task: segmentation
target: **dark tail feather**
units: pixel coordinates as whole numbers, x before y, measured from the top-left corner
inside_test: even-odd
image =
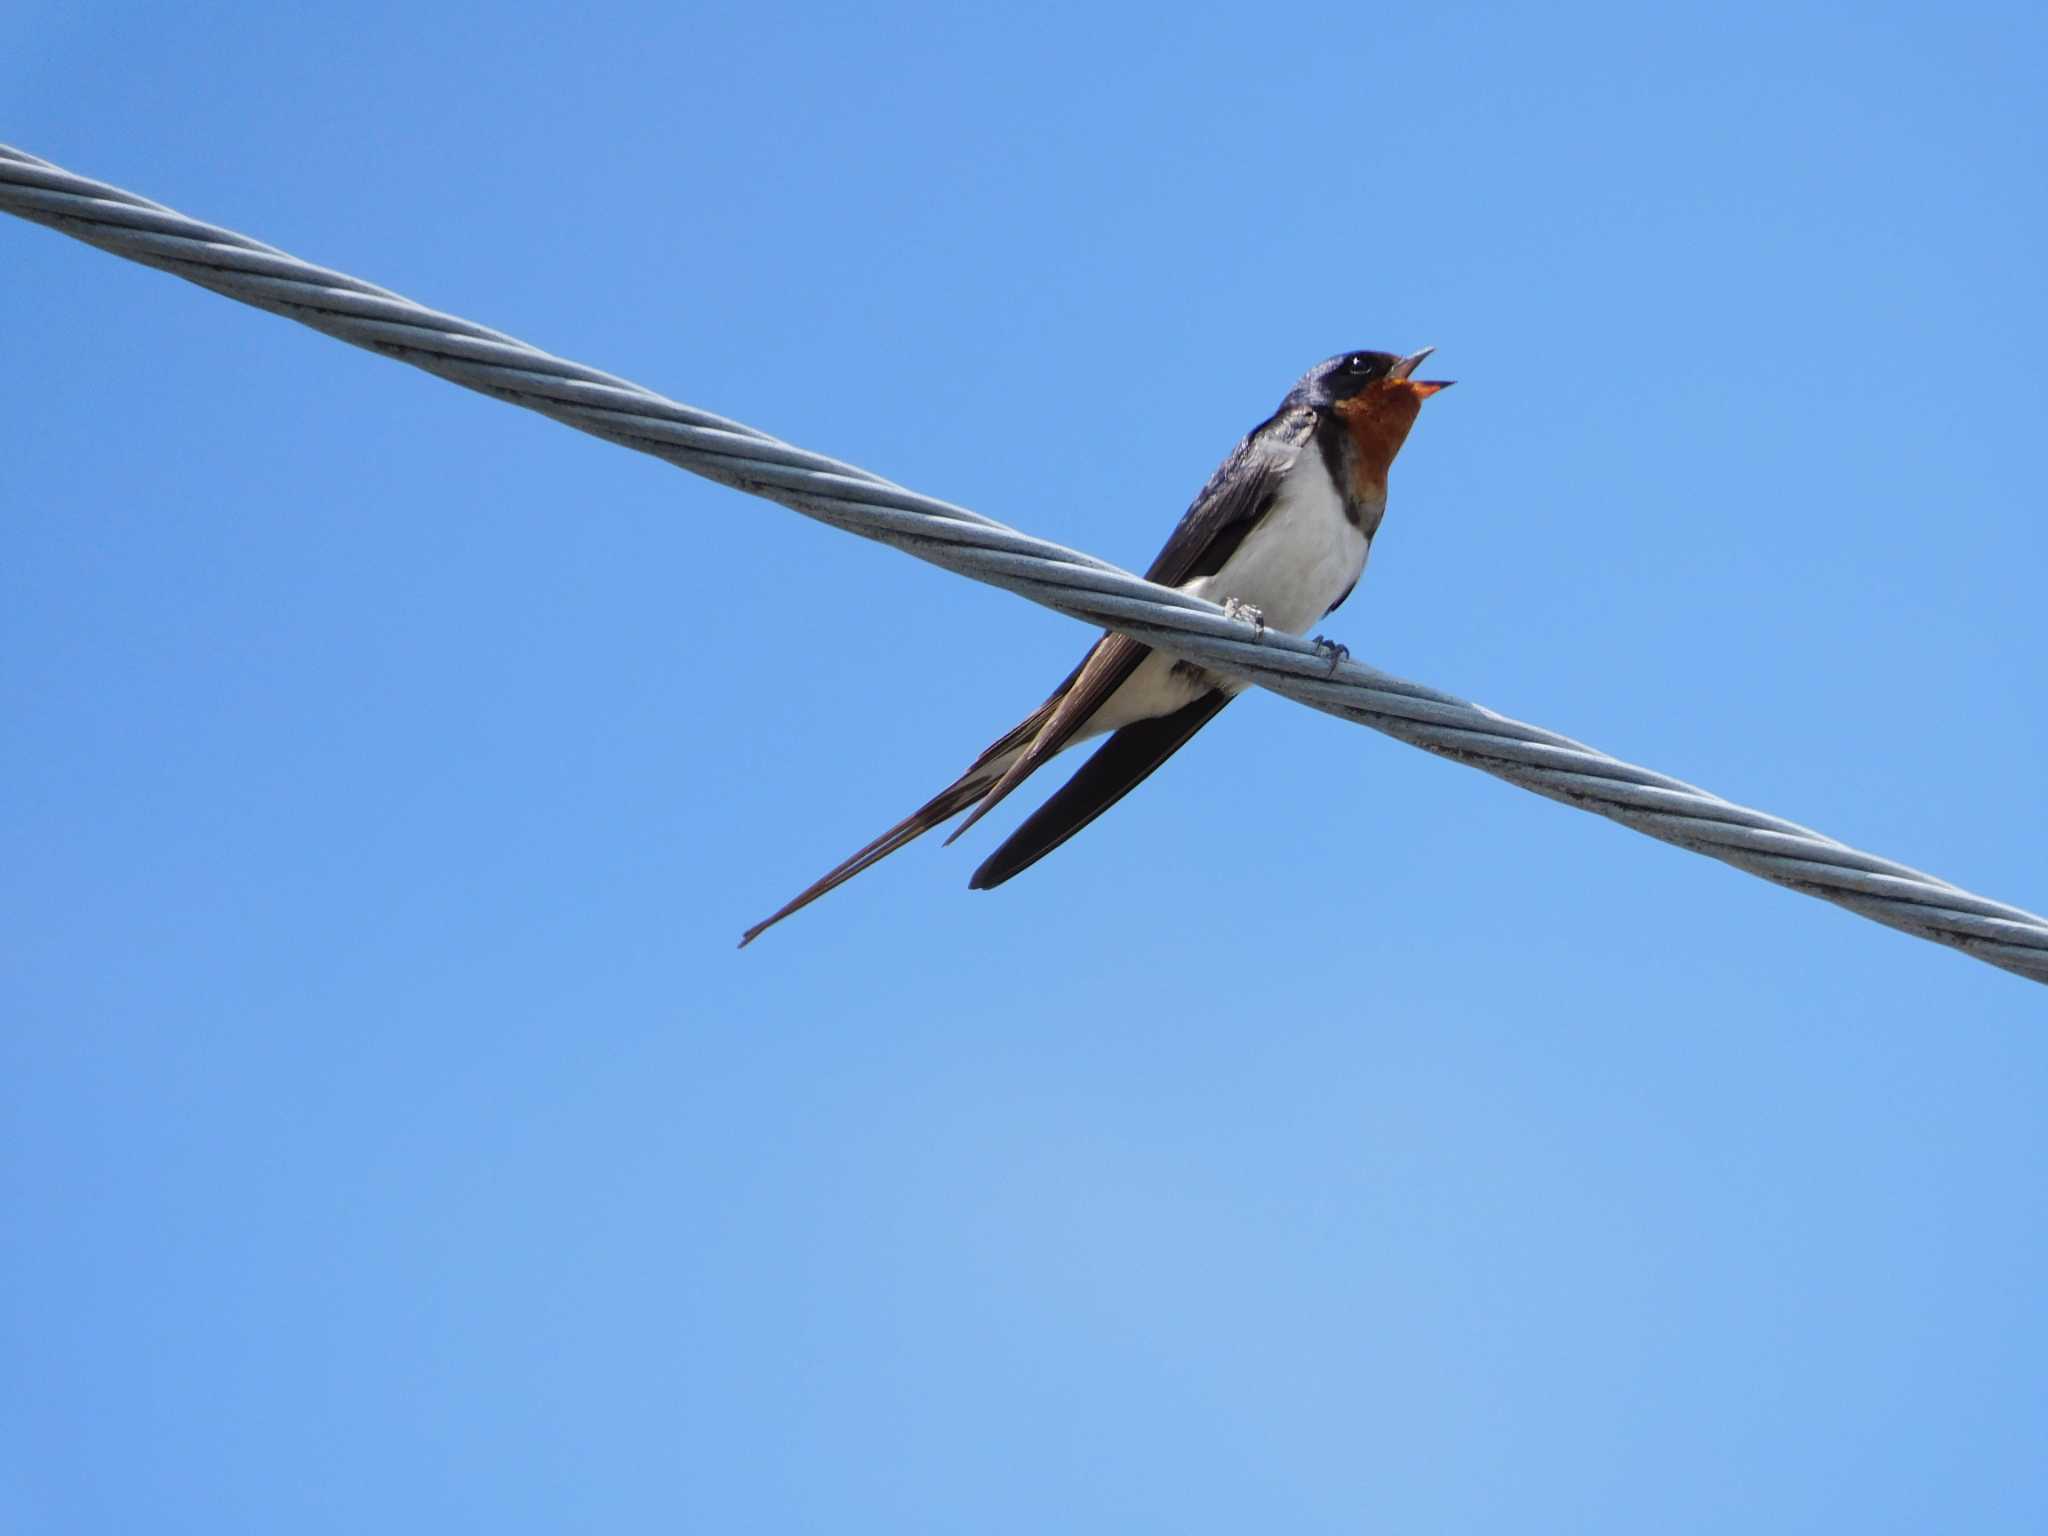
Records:
[[[1215,689],[1167,716],[1130,725],[1114,732],[1064,786],[1022,823],[976,871],[969,882],[972,889],[990,889],[1000,885],[1051,852],[1107,810],[1171,756],[1229,701],[1230,695]]]
[[[1124,636],[1106,632],[1075,671],[1047,703],[1041,725],[968,816],[946,839],[948,847],[1034,772],[1067,746],[1097,711],[1136,670],[1150,652],[1147,647]]]
[[[768,918],[746,930],[738,946],[744,948],[764,931],[974,803],[999,779],[1011,756],[1035,738],[1079,672],[1079,667],[1044,704],[985,749],[962,776],[918,810],[848,858]]]
[[[941,823],[945,822],[975,802],[994,780],[994,775],[973,769],[911,815],[853,854],[765,920],[746,930],[738,946],[743,948],[768,929]]]

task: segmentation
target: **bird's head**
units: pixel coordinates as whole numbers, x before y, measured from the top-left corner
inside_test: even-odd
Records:
[[[1435,349],[1427,347],[1406,356],[1374,351],[1353,351],[1329,359],[1307,373],[1296,387],[1292,398],[1346,429],[1353,474],[1358,478],[1355,494],[1384,498],[1387,471],[1418,415],[1423,400],[1448,387],[1452,381],[1415,380],[1414,371]]]
[[[1413,379],[1414,370],[1435,351],[1434,347],[1426,347],[1405,357],[1386,352],[1353,351],[1328,359],[1309,371],[1296,386],[1294,394],[1301,403],[1323,411],[1345,408],[1345,415],[1391,407],[1404,412],[1411,422],[1422,400],[1450,386],[1451,381],[1430,381]]]

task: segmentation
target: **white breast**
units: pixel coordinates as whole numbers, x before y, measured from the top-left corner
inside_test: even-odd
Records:
[[[1284,483],[1277,502],[1218,572],[1183,584],[1181,590],[1223,604],[1233,599],[1260,609],[1268,626],[1294,633],[1306,633],[1360,579],[1369,553],[1369,539],[1346,517],[1344,504],[1311,445]]]
[[[1361,577],[1369,551],[1369,539],[1346,517],[1344,505],[1319,461],[1311,457],[1288,474],[1276,503],[1216,573],[1181,584],[1179,589],[1221,604],[1233,599],[1259,609],[1269,628],[1306,634]],[[1220,679],[1177,664],[1169,657],[1154,651],[1074,738],[1078,742],[1136,721],[1172,713],[1218,685],[1234,695],[1248,684]]]

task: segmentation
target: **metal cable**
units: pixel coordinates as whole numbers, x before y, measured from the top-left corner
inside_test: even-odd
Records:
[[[1306,640],[1272,631],[1256,632],[1220,608],[842,463],[392,294],[0,144],[0,209],[490,395],[1028,598],[1090,624],[1108,627],[1545,795],[2037,981],[2048,982],[2048,918],[1994,901],[1461,699],[1346,660],[1334,665]]]

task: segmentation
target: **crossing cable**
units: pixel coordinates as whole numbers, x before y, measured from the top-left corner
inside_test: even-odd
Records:
[[[1216,606],[821,455],[391,293],[0,144],[0,209],[476,390],[1020,595],[1087,623],[1107,627],[1544,795],[2037,981],[2048,982],[2048,918],[1973,893],[1448,694],[1345,659],[1336,663],[1296,636],[1255,629]]]

